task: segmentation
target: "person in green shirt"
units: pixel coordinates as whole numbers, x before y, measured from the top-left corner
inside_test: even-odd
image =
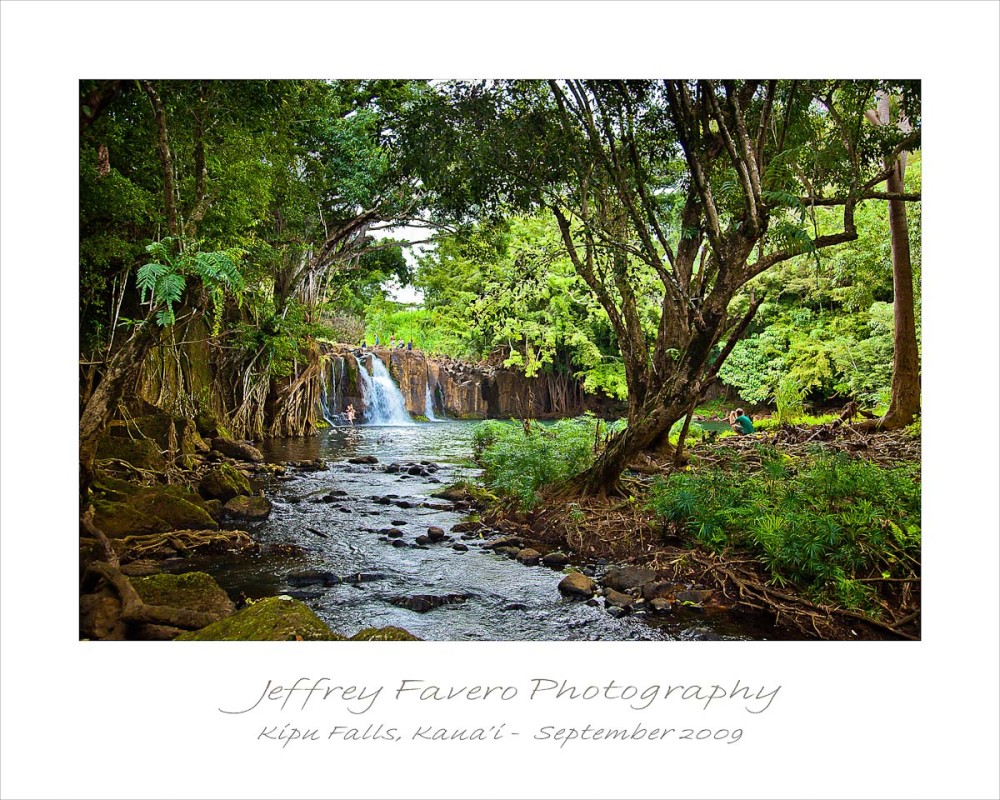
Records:
[[[749,434],[754,432],[754,427],[750,418],[746,416],[742,408],[737,408],[730,416],[730,420],[732,428],[735,432],[742,435]]]

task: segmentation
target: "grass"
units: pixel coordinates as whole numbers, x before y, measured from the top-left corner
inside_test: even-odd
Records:
[[[918,466],[886,468],[841,454],[821,454],[797,460],[764,446],[759,448],[761,470],[748,474],[745,463],[735,472],[716,469],[698,473],[680,473],[654,483],[649,506],[661,518],[681,524],[702,545],[714,552],[736,549],[748,551],[764,565],[777,585],[794,585],[816,600],[875,615],[879,613],[878,586],[919,576],[920,544],[920,488]]]
[[[475,461],[483,468],[482,479],[488,488],[500,494],[515,498],[522,509],[530,509],[540,502],[539,489],[569,478],[588,468],[594,461],[594,445],[619,427],[620,423],[608,424],[590,414],[572,419],[565,419],[546,426],[532,424],[526,432],[521,422],[485,421],[473,433],[473,449]]]

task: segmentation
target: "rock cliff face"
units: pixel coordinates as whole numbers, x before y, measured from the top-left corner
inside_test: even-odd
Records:
[[[624,413],[623,405],[607,398],[585,394],[577,381],[565,377],[542,375],[531,378],[512,370],[442,358],[429,357],[420,351],[395,350],[375,347],[371,352],[384,363],[402,395],[406,410],[412,415],[472,419],[523,417],[538,418],[572,416],[588,411],[599,414],[614,415]],[[329,363],[326,388],[327,408],[330,413],[341,413],[350,402],[359,410],[364,408],[362,381],[359,377],[359,350],[336,345],[328,351]]]

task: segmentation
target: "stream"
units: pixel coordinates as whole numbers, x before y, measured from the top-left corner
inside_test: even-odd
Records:
[[[306,602],[334,631],[349,636],[366,627],[399,626],[426,640],[649,640],[701,638],[743,639],[764,637],[705,616],[684,619],[637,616],[611,617],[598,600],[591,604],[562,597],[557,587],[563,573],[543,566],[529,567],[480,547],[478,533],[464,540],[450,528],[468,518],[467,513],[423,506],[450,504],[430,497],[431,493],[477,472],[469,459],[474,422],[448,421],[387,426],[369,425],[331,427],[315,437],[267,440],[260,448],[272,463],[323,460],[328,469],[313,471],[290,466],[286,477],[271,480],[263,487],[274,508],[266,521],[244,525],[267,552],[291,544],[306,553],[284,561],[270,557],[216,564],[211,571],[229,593],[256,596],[287,593]],[[446,603],[424,612],[396,604],[415,596],[448,599]],[[385,471],[391,463],[436,465],[437,470],[421,476]],[[450,539],[417,547],[414,540],[431,526],[442,527]],[[377,457],[378,464],[350,463],[348,458]],[[393,527],[395,540],[385,535]]]

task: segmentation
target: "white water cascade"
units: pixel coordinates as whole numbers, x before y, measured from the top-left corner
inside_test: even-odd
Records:
[[[425,416],[427,417],[428,421],[435,422],[439,421],[434,414],[433,397],[429,380],[426,385],[425,402]]]
[[[345,363],[342,357],[337,356],[331,359],[329,371],[329,380],[324,373],[321,385],[321,397],[320,401],[322,414],[327,423],[333,425],[338,424],[336,417],[342,414],[344,377],[345,371]]]
[[[357,357],[359,368],[359,376],[364,404],[364,415],[365,425],[415,425],[406,410],[404,398],[382,361],[373,354],[369,353],[364,357],[370,359],[371,373],[366,367],[361,357]]]

